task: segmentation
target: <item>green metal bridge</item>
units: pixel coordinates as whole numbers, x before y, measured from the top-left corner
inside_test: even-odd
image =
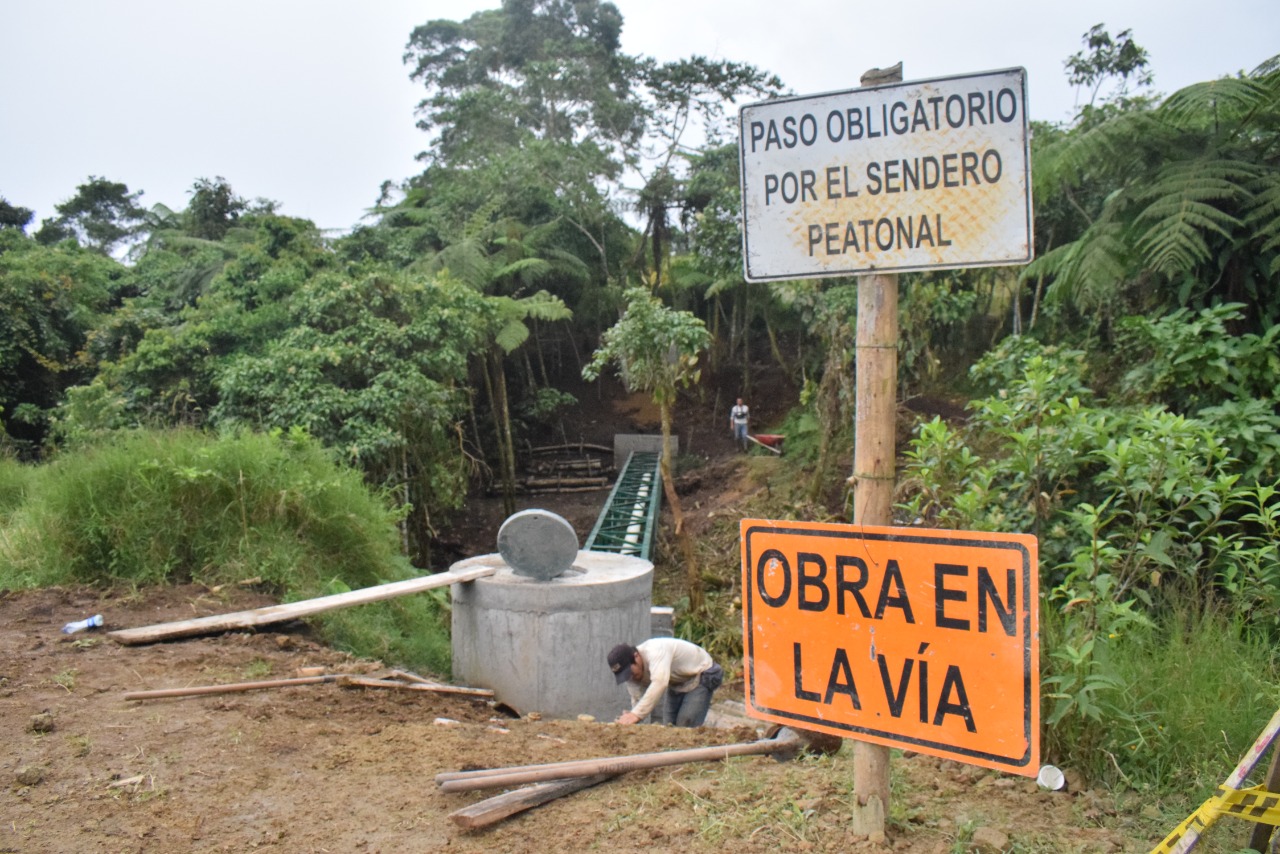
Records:
[[[662,489],[660,469],[660,454],[656,452],[632,452],[623,467],[599,517],[583,548],[587,551],[609,552],[649,559],[659,513]]]

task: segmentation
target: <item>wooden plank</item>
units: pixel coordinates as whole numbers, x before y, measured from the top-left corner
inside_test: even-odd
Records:
[[[449,818],[456,824],[467,829],[476,829],[494,824],[513,814],[533,808],[568,794],[593,786],[617,776],[612,774],[599,774],[590,776],[578,777],[530,786],[492,797],[449,814]]]
[[[425,681],[403,682],[392,680],[380,679],[352,676],[345,676],[338,680],[341,686],[350,687],[388,688],[400,690],[456,694],[490,698],[494,697],[494,691],[482,688],[463,687]]]
[[[379,601],[472,580],[497,573],[498,566],[479,566],[460,572],[446,572],[298,602],[269,606],[257,609],[107,632],[108,636],[125,645],[143,644],[210,633],[255,627],[297,619],[326,611]]]

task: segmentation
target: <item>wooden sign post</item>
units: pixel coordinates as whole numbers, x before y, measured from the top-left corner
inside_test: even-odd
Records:
[[[856,396],[853,523],[861,525],[885,525],[890,524],[896,460],[895,430],[898,320],[898,275],[860,276],[858,287],[858,312],[856,332]],[[859,740],[854,743],[854,773],[853,832],[867,836],[883,832],[889,808],[890,788],[889,747]]]
[[[853,523],[863,525],[890,525],[896,461],[896,412],[898,320],[898,276],[894,274],[872,274],[859,277],[855,350],[856,392]],[[883,834],[890,804],[889,747],[860,740],[854,743],[854,793],[852,831],[860,835]],[[873,69],[863,74],[859,82],[863,87],[903,81],[901,62],[887,70]]]
[[[743,107],[740,116],[740,178],[742,187],[744,276],[749,282],[859,275],[856,356],[856,414],[853,482],[855,526],[890,525],[896,456],[895,438],[899,271],[1005,265],[1030,262],[1033,250],[1025,70],[1013,69],[903,84],[900,62],[889,69],[873,69],[861,76],[860,89],[769,101]],[[882,835],[889,808],[889,754],[884,742],[859,740],[855,745],[854,832],[864,836]]]

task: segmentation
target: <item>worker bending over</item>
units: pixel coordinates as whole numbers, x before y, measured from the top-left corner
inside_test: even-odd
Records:
[[[690,642],[676,638],[660,637],[645,641],[638,646],[623,643],[615,646],[608,655],[607,660],[618,684],[626,683],[633,707],[619,716],[616,721],[621,724],[634,724],[646,719],[665,695],[663,723],[683,727],[699,727],[705,722],[712,696],[723,680],[723,670],[704,649]]]

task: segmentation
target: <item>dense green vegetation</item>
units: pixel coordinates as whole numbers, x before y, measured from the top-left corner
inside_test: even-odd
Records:
[[[404,512],[369,489],[359,471],[335,464],[318,442],[299,429],[217,437],[191,429],[123,431],[35,468],[6,461],[0,468],[0,589],[15,589],[73,583],[126,586],[197,581],[212,586],[250,579],[286,601],[302,600],[409,578],[417,574],[402,554],[394,523]],[[323,634],[338,647],[448,671],[450,659],[447,624],[441,617],[443,597],[430,595],[362,606],[359,621],[340,611],[317,621]]]
[[[471,491],[492,488],[514,496],[516,448],[551,427],[582,378],[616,366],[629,387],[652,393],[666,415],[711,380],[749,392],[765,370],[801,388],[786,421],[787,457],[748,459],[767,486],[743,514],[847,520],[857,282],[748,284],[742,279],[736,145],[725,119],[737,104],[783,93],[782,82],[747,64],[694,57],[668,64],[621,52],[619,10],[598,0],[508,0],[464,21],[429,21],[408,36],[409,75],[423,86],[424,171],[385,191],[373,221],[335,239],[263,202],[247,203],[221,178],[196,177],[185,210],[140,209],[128,187],[94,175],[30,235],[32,212],[0,197],[0,588],[75,582],[126,584],[262,577],[287,599],[315,595],[443,568],[434,547]],[[1280,62],[1159,97],[1144,53],[1127,31],[1114,39],[1099,25],[1066,69],[1092,97],[1073,122],[1033,128],[1036,261],[1026,267],[901,275],[900,395],[962,397],[967,420],[922,419],[901,454],[900,523],[1033,533],[1040,538],[1045,757],[1116,785],[1214,784],[1279,703],[1280,496]],[[736,528],[728,523],[699,542],[663,540],[658,575],[683,602],[681,630],[731,658],[742,651],[734,596]],[[332,638],[352,649],[447,670],[439,599],[416,600],[325,620]]]

